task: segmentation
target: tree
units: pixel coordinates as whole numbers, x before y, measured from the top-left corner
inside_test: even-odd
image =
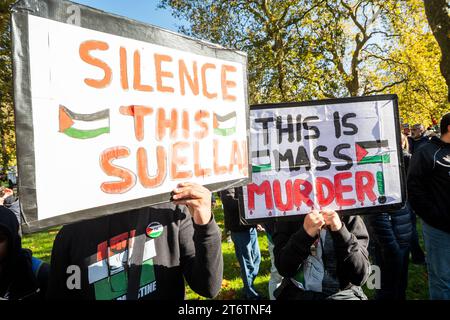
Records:
[[[442,94],[445,84],[435,71],[438,65],[439,49],[428,27],[422,0],[331,0],[317,1],[295,0],[286,1],[272,0],[227,1],[223,0],[161,0],[161,7],[172,7],[174,16],[185,20],[190,24],[179,29],[183,33],[247,52],[248,59],[250,103],[255,103],[343,97],[387,93],[397,93],[400,98],[400,110],[405,121],[429,123],[440,116],[447,107],[442,100]]]
[[[424,0],[425,10],[430,27],[440,47],[442,55],[440,63],[440,69],[442,74],[446,81],[448,93],[447,94],[447,101],[450,102],[450,1],[446,0]]]
[[[161,6],[172,8],[175,16],[187,20],[190,24],[190,28],[182,27],[180,31],[195,37],[204,39],[247,52],[249,59],[250,87],[250,102],[285,101],[329,97],[353,96],[378,93],[390,88],[406,80],[402,78],[386,77],[378,67],[387,57],[393,46],[391,42],[396,36],[392,34],[391,26],[386,19],[394,1],[368,0],[331,0],[317,1],[295,0],[285,1],[275,0],[227,1],[223,0],[215,1],[161,0]],[[381,41],[389,45],[382,48],[376,43]]]
[[[5,174],[9,166],[14,164],[16,160],[15,153],[14,115],[13,104],[12,68],[11,55],[11,39],[9,19],[10,19],[9,7],[15,1],[11,0],[5,0],[0,3],[0,165],[2,169],[2,173]]]
[[[403,2],[403,6],[397,17],[394,27],[396,31],[400,36],[398,45],[396,50],[392,52],[391,58],[402,62],[402,65],[396,67],[396,72],[405,73],[407,80],[400,85],[396,86],[395,90],[399,97],[399,103],[402,116],[410,123],[422,123],[427,126],[440,118],[448,109],[446,102],[447,91],[445,82],[439,71],[440,49],[428,25],[422,0],[408,0]]]
[[[328,79],[320,83],[317,78],[313,80],[319,87],[320,91],[327,97],[335,97],[369,95],[379,93],[391,88],[406,80],[396,74],[386,75],[380,67],[389,60],[388,56],[395,46],[397,35],[393,33],[390,13],[395,6],[395,1],[360,0],[356,1],[350,0],[328,0],[322,7],[318,8],[317,18],[312,25],[312,32],[317,40],[314,44],[322,54],[322,58],[317,61],[317,69],[321,75],[320,79]],[[397,62],[391,60],[390,63],[394,64]]]
[[[204,39],[231,48],[247,52],[249,65],[249,85],[250,101],[254,103],[276,101],[289,101],[297,98],[297,88],[302,87],[301,78],[292,76],[292,69],[301,69],[302,65],[297,63],[303,59],[308,53],[307,49],[310,45],[308,35],[302,35],[302,26],[309,23],[311,12],[325,1],[302,0],[272,1],[268,0],[162,0],[160,6],[165,7],[172,7],[174,16],[191,22],[189,28],[181,27],[179,31],[194,37]]]

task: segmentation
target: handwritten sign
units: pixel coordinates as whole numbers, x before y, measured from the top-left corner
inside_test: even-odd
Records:
[[[32,118],[32,139],[18,128],[18,143],[33,143],[33,166],[20,165],[26,159],[19,154],[20,177],[34,176],[34,186],[28,190],[25,185],[21,191],[28,228],[34,229],[62,222],[72,222],[83,218],[101,215],[169,200],[169,192],[181,181],[192,181],[216,189],[248,183],[249,174],[248,165],[246,89],[246,57],[243,53],[227,51],[211,44],[207,47],[202,43],[150,26],[144,28],[149,33],[158,33],[158,41],[144,41],[69,24],[43,17],[27,15],[27,44],[29,52],[29,111],[28,118]],[[186,45],[185,51],[170,46],[174,38]],[[125,19],[122,23],[126,28],[133,28],[133,24]],[[99,14],[102,19],[108,19],[107,14]],[[17,109],[24,102],[16,102]],[[14,59],[22,60],[18,53]]]
[[[268,105],[255,106],[251,108],[251,143],[252,183],[243,189],[245,218],[249,220],[301,215],[309,212],[313,209],[331,209],[350,214],[358,213],[381,212],[390,208],[401,207],[405,198],[403,184],[403,176],[397,104],[396,96],[385,96],[317,101],[298,104]]]

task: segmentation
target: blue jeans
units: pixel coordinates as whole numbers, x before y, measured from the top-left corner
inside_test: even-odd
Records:
[[[430,226],[423,221],[423,232],[425,245],[427,256],[427,261],[429,284],[429,292],[431,300],[450,300],[450,234]]]
[[[411,249],[411,257],[413,261],[413,262],[417,263],[424,262],[425,260],[425,255],[419,243],[419,238],[417,230],[417,217],[415,212],[411,209],[410,208],[410,213],[412,226]],[[410,207],[409,203],[407,203],[407,206]]]
[[[233,241],[235,249],[235,253],[240,265],[241,275],[242,281],[243,279],[244,288],[247,299],[252,299],[260,297],[253,286],[254,281],[259,271],[259,267],[261,260],[261,256],[258,241],[256,228],[252,228],[247,231],[241,232],[231,232],[231,237]]]

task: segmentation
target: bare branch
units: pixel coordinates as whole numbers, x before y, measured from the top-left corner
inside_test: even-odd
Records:
[[[393,87],[402,83],[406,82],[407,79],[405,78],[398,81],[393,82],[387,85],[386,85],[379,89],[369,90],[371,91],[364,92],[364,95],[369,95],[374,93],[378,93],[382,92],[387,89]]]

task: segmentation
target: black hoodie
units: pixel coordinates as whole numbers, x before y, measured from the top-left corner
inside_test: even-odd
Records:
[[[185,206],[175,206],[171,202],[153,206],[97,218],[64,226],[57,235],[52,251],[50,284],[47,297],[51,299],[116,300],[154,299],[161,300],[182,300],[185,294],[185,280],[194,291],[203,296],[212,297],[217,295],[221,287],[223,268],[220,231],[214,219],[205,225],[195,225]],[[79,286],[76,278],[79,274]]]
[[[409,168],[407,184],[409,200],[412,207],[417,214],[429,225],[440,230],[450,233],[450,144],[445,142],[434,136],[430,141],[419,149],[412,157]]]
[[[0,273],[0,298],[11,300],[40,299],[44,298],[45,294],[46,283],[41,283],[36,277],[32,267],[32,254],[30,250],[22,249],[21,244],[21,239],[18,233],[19,224],[15,215],[12,211],[0,205],[0,228],[1,232],[5,233],[9,243],[7,257],[1,263],[2,267]]]

